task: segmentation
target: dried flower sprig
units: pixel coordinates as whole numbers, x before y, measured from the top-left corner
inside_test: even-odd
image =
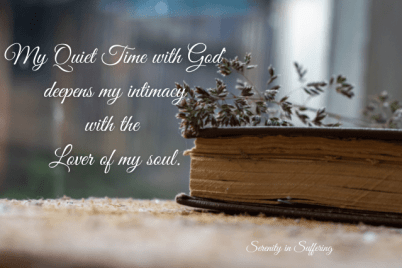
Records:
[[[390,100],[387,92],[383,90],[383,92],[377,95],[370,98],[370,103],[364,108],[363,114],[369,122],[371,127],[388,128],[402,128],[402,105],[399,101],[395,100]]]
[[[293,126],[292,119],[292,115],[296,115],[302,123],[308,126],[318,126],[335,127],[340,126],[340,122],[327,124],[322,121],[328,116],[338,118],[339,116],[326,112],[324,108],[320,109],[315,109],[292,103],[288,100],[290,96],[285,96],[278,100],[276,98],[281,86],[276,84],[277,76],[273,67],[269,66],[268,70],[269,78],[267,82],[267,89],[263,92],[259,91],[247,77],[244,71],[256,68],[256,65],[251,65],[251,55],[249,52],[241,62],[237,56],[232,61],[222,57],[221,63],[217,64],[218,69],[218,73],[225,77],[235,72],[242,76],[244,80],[238,79],[235,88],[238,90],[236,94],[228,91],[225,83],[221,79],[216,79],[216,87],[207,89],[199,87],[191,89],[187,83],[183,81],[183,85],[176,83],[177,88],[186,92],[186,97],[178,104],[179,112],[176,117],[181,119],[180,127],[182,131],[183,136],[196,136],[200,129],[208,126],[215,127],[258,125],[273,126]],[[330,88],[335,87],[336,92],[350,98],[354,97],[353,88],[347,81],[345,77],[340,75],[335,78],[331,78],[328,83],[324,81],[307,83],[301,87],[310,97],[315,97],[326,91]],[[294,63],[296,71],[299,77],[299,81],[304,83],[307,70],[297,63]],[[315,117],[311,119],[304,111],[312,111],[316,112]],[[278,108],[271,108],[275,106]]]

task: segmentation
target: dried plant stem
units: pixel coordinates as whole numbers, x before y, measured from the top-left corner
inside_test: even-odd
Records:
[[[340,120],[354,124],[362,127],[367,126],[371,122],[360,119],[342,116],[341,115],[329,112],[325,112],[326,115],[330,117],[335,119]],[[303,108],[308,111],[315,112],[319,111],[319,109],[308,107],[301,105],[292,103],[292,105],[290,106],[297,108]],[[253,101],[258,101],[261,99],[249,97],[246,99]],[[275,102],[271,102],[277,105],[280,105],[280,103],[276,101]],[[235,99],[233,98],[226,98],[226,100]]]
[[[361,126],[368,125],[362,120],[346,117],[326,112],[325,108],[317,109],[308,107],[304,105],[294,104],[288,101],[289,96],[287,95],[279,100],[275,99],[281,86],[273,82],[278,78],[272,65],[268,66],[269,79],[266,84],[268,88],[261,92],[245,74],[246,70],[255,69],[257,65],[251,65],[251,54],[247,53],[242,62],[237,56],[232,61],[225,58],[217,65],[219,74],[225,77],[233,73],[241,75],[243,79],[237,79],[236,87],[240,95],[228,91],[225,83],[221,79],[216,79],[216,87],[205,89],[198,86],[193,89],[183,81],[183,85],[176,83],[177,89],[185,91],[186,97],[177,106],[180,112],[175,116],[182,120],[180,126],[183,136],[196,135],[203,127],[225,127],[230,126],[237,127],[250,125],[255,126],[259,125],[270,126],[294,126],[292,122],[292,115],[296,116],[306,126],[340,127],[340,122],[327,124],[323,121],[327,116],[352,123]],[[304,77],[307,71],[300,64],[294,63],[299,77],[299,81],[303,82],[301,89],[310,96],[305,102],[305,105],[312,98],[324,92],[324,88],[335,86],[336,92],[348,98],[354,97],[353,86],[348,83],[346,77],[339,75],[330,79],[328,83],[323,81],[304,83]],[[310,116],[302,111],[315,112],[315,116],[310,120]],[[270,109],[270,103],[276,104],[279,109]],[[398,104],[392,103],[393,107]]]
[[[354,124],[363,127],[368,125],[370,123],[367,121],[355,118],[348,117],[342,116],[341,115],[329,112],[325,112],[329,117],[333,118]],[[314,108],[302,106],[303,105],[292,104],[293,107],[300,108],[304,108],[309,111],[316,112],[319,110]]]
[[[264,99],[260,92],[249,79],[247,76],[245,76],[243,72],[240,72],[236,70],[236,72],[242,76],[252,87],[254,91],[255,92],[257,93],[260,99],[257,100],[259,101],[264,101]]]
[[[304,103],[304,105],[308,105],[306,104],[313,98],[310,94],[310,96],[308,96]],[[328,113],[327,112],[327,114],[328,114]]]

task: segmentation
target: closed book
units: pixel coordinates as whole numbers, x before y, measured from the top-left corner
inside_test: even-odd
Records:
[[[201,130],[195,138],[195,147],[184,153],[191,157],[190,180],[190,199],[199,200],[265,208],[269,207],[277,209],[302,208],[317,211],[334,211],[354,214],[389,215],[397,219],[402,215],[402,156],[402,130],[368,129],[275,127],[255,127],[253,128],[213,128]]]

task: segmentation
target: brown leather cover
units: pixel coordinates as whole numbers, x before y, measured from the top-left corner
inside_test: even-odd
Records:
[[[241,136],[245,135],[250,136],[273,136],[277,135],[288,136],[322,137],[340,139],[370,139],[402,143],[402,130],[396,129],[384,129],[362,128],[327,128],[287,127],[233,127],[231,128],[211,128],[201,129],[198,135],[194,136],[188,136],[185,138],[195,138],[199,137],[206,138],[229,137]]]
[[[312,219],[322,221],[330,221],[356,224],[361,223],[377,226],[381,225],[402,228],[402,214],[396,213],[390,213],[366,211],[345,209],[330,207],[308,205],[284,202],[283,205],[267,205],[236,202],[227,202],[189,196],[182,193],[176,196],[176,202],[180,204],[196,208],[205,209],[217,212],[223,212],[229,214],[242,214],[246,213],[250,215],[255,215],[264,214],[267,216],[272,216],[294,218],[301,218]]]

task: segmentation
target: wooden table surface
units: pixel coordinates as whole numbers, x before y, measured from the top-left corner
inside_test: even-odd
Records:
[[[169,200],[148,200],[93,198],[77,200],[66,197],[55,200],[12,200],[0,199],[0,267],[244,267],[400,267],[402,262],[402,229],[333,223],[325,223],[301,219],[286,219],[262,216],[255,217],[244,215],[233,216],[199,211],[179,205]],[[331,248],[333,252],[315,251],[310,256],[307,247],[314,245]],[[260,246],[277,251],[258,251],[254,245]],[[286,245],[289,251],[283,251]]]

